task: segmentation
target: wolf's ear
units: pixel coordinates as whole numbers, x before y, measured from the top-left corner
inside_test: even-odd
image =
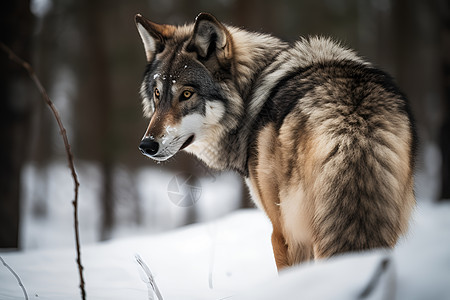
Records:
[[[172,37],[175,31],[176,27],[171,25],[161,25],[150,21],[141,15],[136,13],[135,18],[135,22],[139,33],[141,38],[144,45],[146,56],[148,62],[152,61],[156,54],[163,51],[166,41]]]
[[[218,21],[215,17],[207,13],[200,13],[196,18],[193,35],[187,47],[187,51],[196,51],[201,58],[206,58],[215,51],[219,59],[224,59],[229,60],[232,56],[232,42],[231,35],[224,25]]]

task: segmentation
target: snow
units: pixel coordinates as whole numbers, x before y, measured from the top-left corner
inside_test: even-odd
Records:
[[[134,256],[137,252],[150,268],[165,299],[219,299],[245,287],[248,283],[256,283],[270,276],[275,277],[276,273],[270,247],[270,225],[260,212],[252,210],[235,213],[218,221],[185,227],[172,232],[144,237],[126,238],[82,247],[82,261],[85,268],[85,276],[88,299],[147,299],[147,287],[140,277],[139,268],[135,262]],[[79,299],[78,278],[73,249],[45,250],[0,254],[6,262],[19,275],[29,295],[38,295],[40,299]],[[22,292],[15,279],[6,268],[0,268],[0,299],[23,299]],[[209,285],[209,273],[212,269],[212,290]]]
[[[254,209],[237,211],[217,220],[189,226],[165,233],[129,238],[119,238],[111,241],[83,246],[82,251],[88,299],[149,299],[147,285],[141,277],[142,269],[135,261],[135,253],[139,254],[151,270],[164,299],[326,299],[450,299],[450,205],[425,203],[418,206],[410,232],[393,251],[379,250],[356,254],[345,255],[328,260],[313,262],[292,268],[277,275],[270,245],[271,226],[266,217],[259,211]],[[26,289],[30,299],[80,299],[74,249],[41,249],[0,254],[6,263],[19,275]],[[15,278],[7,268],[0,265],[0,299],[24,299],[23,293]]]

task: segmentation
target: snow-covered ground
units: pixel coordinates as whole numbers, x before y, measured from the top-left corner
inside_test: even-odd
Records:
[[[338,257],[330,260],[308,263],[277,274],[270,243],[271,226],[263,213],[255,209],[235,211],[241,191],[240,183],[236,176],[226,173],[213,178],[209,175],[198,179],[195,189],[195,211],[201,223],[179,228],[189,210],[170,201],[171,184],[177,175],[155,169],[143,169],[133,174],[124,168],[117,168],[115,179],[123,189],[116,200],[118,207],[116,215],[119,222],[112,232],[113,239],[107,242],[98,242],[100,212],[98,200],[100,173],[95,165],[82,163],[78,170],[82,184],[80,191],[80,222],[82,242],[82,256],[88,299],[149,299],[147,284],[141,268],[136,262],[135,255],[139,254],[150,268],[165,300],[176,299],[271,299],[450,299],[450,204],[436,204],[420,200],[409,232],[394,251],[381,250]],[[0,277],[0,299],[25,299],[22,289],[12,271],[19,276],[29,299],[80,299],[78,270],[76,266],[72,222],[72,188],[70,175],[64,164],[55,164],[41,170],[33,166],[27,168],[24,178],[24,215],[22,237],[23,252],[0,252]],[[135,194],[129,193],[127,186],[136,186]],[[138,212],[141,220],[138,225],[134,220]]]
[[[82,252],[82,261],[84,266],[88,299],[148,299],[146,285],[141,277],[141,269],[135,261],[135,254],[139,254],[150,268],[165,299],[218,299],[235,294],[250,285],[276,278],[276,271],[270,245],[270,225],[264,216],[254,209],[246,211],[240,211],[216,221],[197,225],[188,226],[168,233],[130,238],[124,238],[83,247]],[[75,253],[72,248],[54,250],[50,249],[0,254],[6,263],[20,276],[30,299],[81,299],[78,287],[79,281],[75,260]],[[0,265],[0,299],[24,299],[22,291],[14,276],[4,267]]]
[[[450,204],[423,204],[418,206],[410,232],[399,244],[394,251],[381,250],[358,254],[346,255],[329,260],[310,263],[290,269],[277,275],[270,244],[270,224],[262,213],[254,209],[237,211],[218,220],[189,226],[165,233],[131,238],[120,238],[112,241],[85,246],[82,250],[88,299],[149,299],[147,286],[143,279],[141,269],[135,261],[134,255],[138,253],[150,268],[164,299],[286,299],[450,299]],[[27,292],[29,299],[80,299],[74,249],[39,249],[13,253],[2,253],[1,257],[19,276]],[[23,292],[16,279],[6,266],[0,266],[0,299],[24,299]]]

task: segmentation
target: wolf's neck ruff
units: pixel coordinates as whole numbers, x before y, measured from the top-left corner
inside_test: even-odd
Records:
[[[292,74],[298,73],[312,65],[323,64],[333,61],[352,61],[364,65],[370,65],[361,59],[352,51],[343,47],[329,39],[319,38],[303,39],[291,46],[272,36],[260,34],[255,37],[251,38],[252,34],[244,30],[233,27],[227,27],[233,40],[236,55],[234,63],[235,67],[235,83],[239,88],[239,95],[229,95],[230,102],[240,106],[243,102],[243,115],[235,115],[240,125],[225,133],[220,139],[222,143],[205,145],[214,148],[214,153],[222,153],[226,155],[218,155],[214,158],[204,159],[202,154],[197,155],[212,167],[220,169],[231,169],[237,171],[244,176],[248,176],[248,152],[255,137],[251,134],[261,117],[261,111],[268,101],[272,93],[284,78],[288,77]],[[210,149],[205,153],[211,153]]]
[[[206,153],[214,153],[218,154],[214,158],[204,159],[202,152],[196,154],[199,158],[203,160],[211,167],[218,169],[230,169],[238,172],[244,176],[248,176],[247,164],[250,141],[252,140],[251,131],[257,118],[256,117],[263,103],[257,104],[254,100],[254,93],[258,86],[266,69],[273,64],[274,59],[284,50],[289,46],[280,40],[272,36],[263,34],[255,35],[244,30],[228,26],[226,27],[230,34],[229,36],[233,45],[233,57],[231,78],[221,83],[229,107],[239,107],[240,110],[231,115],[233,119],[229,121],[230,126],[226,126],[223,134],[217,142],[206,144],[208,148]]]

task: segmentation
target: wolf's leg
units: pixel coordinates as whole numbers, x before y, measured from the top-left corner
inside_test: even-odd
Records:
[[[314,258],[313,250],[311,245],[305,243],[287,244],[286,240],[282,234],[274,230],[272,234],[272,242],[273,250],[278,271],[284,268],[304,262],[310,260]]]
[[[289,266],[288,259],[288,248],[284,237],[280,231],[274,229],[271,240],[272,242],[273,251],[277,268],[278,270],[279,271],[284,268]]]

